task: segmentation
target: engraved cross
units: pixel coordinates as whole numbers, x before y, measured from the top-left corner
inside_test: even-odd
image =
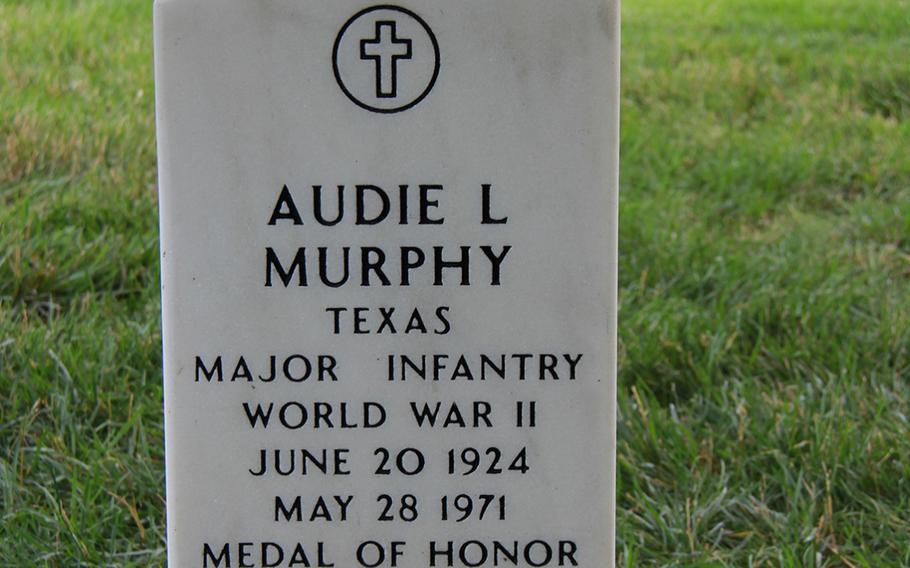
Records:
[[[397,27],[395,21],[376,21],[375,37],[371,39],[363,39],[360,43],[360,59],[365,60],[371,60],[375,63],[376,77],[376,97],[381,98],[393,98],[397,97],[398,82],[397,78],[398,64],[399,60],[407,60],[412,58],[412,41],[408,39],[401,39],[397,37]]]

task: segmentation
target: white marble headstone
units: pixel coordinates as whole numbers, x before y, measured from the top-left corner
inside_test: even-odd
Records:
[[[346,0],[157,0],[155,14],[166,431],[168,553],[169,567],[612,567],[614,551],[616,305],[619,18],[615,0],[407,0],[395,5]]]

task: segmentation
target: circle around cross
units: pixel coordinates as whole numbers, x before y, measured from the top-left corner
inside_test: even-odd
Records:
[[[359,11],[346,21],[338,33],[333,47],[332,62],[335,79],[343,93],[356,105],[372,112],[387,114],[399,113],[414,107],[424,99],[434,87],[440,71],[440,52],[438,42],[431,28],[422,18],[412,11],[395,5],[376,5]],[[427,69],[424,87],[402,94],[399,87],[399,66],[402,62],[413,61],[415,54],[414,38],[399,37],[399,25],[414,22],[426,33],[426,38],[421,38],[432,47],[432,70]],[[347,83],[339,61],[341,51],[345,45],[349,50],[354,49],[362,62],[372,64],[373,77],[370,83],[375,86],[375,92],[368,97],[363,86],[358,90]],[[387,18],[369,22],[371,33],[364,37],[356,37],[352,40],[347,37],[349,30],[367,16],[379,12],[386,12]],[[382,101],[389,101],[389,106],[379,106]],[[400,20],[401,16],[410,20]]]

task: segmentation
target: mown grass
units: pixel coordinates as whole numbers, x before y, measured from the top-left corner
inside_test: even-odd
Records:
[[[906,0],[629,0],[624,7],[623,118],[619,540],[621,566],[739,567],[752,566],[871,567],[910,566],[910,64],[910,3]],[[154,135],[149,2],[137,0],[0,0],[0,566],[160,566],[165,562]]]

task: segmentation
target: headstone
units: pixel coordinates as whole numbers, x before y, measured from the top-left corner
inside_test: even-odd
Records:
[[[614,553],[615,413],[619,9],[614,0],[407,0],[395,5],[346,0],[158,0],[155,10],[166,434],[168,557],[170,567],[611,567]]]

